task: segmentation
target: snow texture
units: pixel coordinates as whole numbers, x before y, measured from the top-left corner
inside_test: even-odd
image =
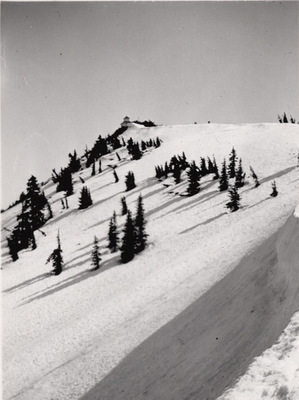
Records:
[[[266,351],[253,362],[246,373],[239,380],[234,387],[226,391],[218,400],[260,400],[275,399],[280,400],[282,399],[295,400],[299,399],[299,312],[294,314],[289,324],[279,338],[276,344]]]
[[[57,193],[50,179],[43,187],[53,209],[54,217],[36,235],[38,249],[21,251],[18,262],[10,263],[5,237],[14,225],[21,206],[17,206],[2,214],[3,360],[3,398],[23,400],[77,399],[104,377],[133,349],[198,298],[214,284],[234,268],[243,256],[253,251],[255,247],[279,228],[293,211],[298,202],[299,180],[296,154],[299,144],[299,126],[291,124],[265,124],[223,125],[206,124],[183,126],[162,126],[150,128],[131,126],[123,136],[126,140],[130,137],[137,141],[159,138],[163,141],[161,148],[147,151],[139,161],[131,161],[125,148],[118,149],[121,161],[112,153],[102,157],[103,173],[92,177],[90,168],[74,174],[75,194],[68,198],[70,209],[61,210],[61,193]],[[186,175],[182,174],[183,182],[175,186],[172,176],[160,182],[154,177],[154,167],[185,151],[188,160],[200,161],[200,157],[215,156],[219,169],[224,157],[228,157],[233,145],[242,161],[246,176],[246,184],[241,190],[241,210],[231,214],[224,206],[228,200],[227,192],[218,192],[218,183],[209,175],[201,179],[201,191],[193,197],[182,196],[187,186]],[[125,217],[120,215],[122,196],[126,196],[128,207],[135,213],[139,193],[143,196],[149,236],[149,244],[145,251],[128,264],[121,264],[119,253],[110,254],[106,246],[109,221],[115,209],[119,226],[123,228]],[[55,246],[59,228],[65,268],[60,276],[49,275],[51,267],[45,261]],[[79,176],[85,179],[93,200],[93,206],[85,210],[78,210],[78,194],[82,185]],[[99,238],[103,266],[97,271],[91,272],[91,252],[94,235]],[[124,178],[128,171],[134,171],[137,188],[125,193]],[[253,167],[262,184],[255,189],[253,181],[249,176],[249,166]],[[270,197],[271,183],[275,179],[279,195],[274,199]],[[111,166],[116,166],[120,181],[115,184]]]

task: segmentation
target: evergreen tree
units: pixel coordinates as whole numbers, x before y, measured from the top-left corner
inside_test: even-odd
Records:
[[[188,183],[187,192],[189,196],[191,196],[197,194],[200,190],[200,172],[198,167],[195,162],[196,161],[192,161],[190,165],[188,172],[187,170],[188,179]]]
[[[144,215],[144,211],[143,200],[141,194],[140,194],[138,198],[137,209],[135,220],[135,253],[138,253],[144,250],[147,240],[148,235],[145,231],[145,227],[146,223]]]
[[[237,159],[236,152],[233,146],[229,159],[229,163],[228,168],[229,178],[235,178],[236,172],[236,167]]]
[[[99,160],[98,171],[98,173],[101,173],[102,171],[101,164],[101,160]]]
[[[210,157],[208,157],[208,172],[209,174],[214,173],[214,166],[212,160],[211,161]]]
[[[259,186],[260,184],[257,176],[255,172],[251,166],[250,167],[251,175],[255,183],[255,188]]]
[[[74,173],[80,170],[81,166],[81,164],[80,160],[77,156],[76,150],[74,150],[74,154],[69,153],[69,156],[70,160],[68,166],[69,169],[71,173]]]
[[[236,186],[234,186],[229,188],[229,194],[230,200],[226,205],[226,207],[230,209],[233,212],[237,211],[239,209],[240,205],[240,196],[238,192],[238,190]]]
[[[288,120],[285,112],[284,111],[283,118],[283,123],[288,123]]]
[[[29,220],[33,231],[41,227],[45,222],[45,217],[43,213],[43,210],[46,205],[47,201],[45,197],[41,192],[37,180],[34,176],[30,176],[32,177],[28,180],[27,187],[27,191],[25,203],[25,209],[27,209],[29,214]]]
[[[72,176],[71,172],[69,168],[63,168],[65,169],[61,169],[60,175],[56,174],[56,179],[58,183],[57,188],[56,187],[57,192],[61,191],[65,191],[66,195],[69,196],[73,194],[74,193],[73,189],[73,185]],[[54,169],[53,172],[55,171]]]
[[[128,210],[126,202],[126,198],[123,196],[121,199],[122,211],[122,215],[126,215],[128,211]]]
[[[100,268],[100,263],[101,259],[100,254],[101,256],[99,249],[98,240],[96,236],[94,236],[94,243],[91,256],[91,261],[93,268],[92,270],[96,270]]]
[[[160,141],[159,137],[156,138],[155,147],[157,148],[161,146],[161,139]]]
[[[219,185],[219,189],[220,191],[224,191],[228,189],[228,179],[227,174],[226,161],[224,158],[224,161],[222,165],[222,169],[220,179]]]
[[[79,209],[85,209],[92,205],[93,203],[91,197],[90,192],[86,186],[82,186],[84,187],[81,189],[79,201]]]
[[[116,151],[116,155],[118,159],[118,161],[121,161],[121,158],[117,152]]]
[[[283,122],[281,117],[282,116],[278,115],[278,120],[281,124]]]
[[[95,167],[95,160],[92,165],[92,169],[91,176],[95,176],[96,172]]]
[[[238,188],[243,187],[245,182],[245,174],[243,170],[242,163],[242,159],[240,158],[239,160],[239,164],[238,169],[236,173],[235,182],[235,186]]]
[[[112,217],[110,220],[108,236],[108,248],[109,248],[111,252],[116,252],[118,248],[119,239],[117,227],[116,216],[115,210]]]
[[[118,176],[115,170],[114,169],[113,173],[115,180],[115,182],[116,184],[119,180]]]
[[[292,116],[291,114],[290,117],[290,122],[294,124],[296,123],[296,121]]]
[[[146,150],[146,144],[142,139],[141,144],[141,150],[144,151]]]
[[[214,156],[213,158],[213,173],[215,174],[213,178],[214,180],[219,179],[219,174],[218,167]]]
[[[124,138],[122,136],[122,144],[125,148],[126,144]]]
[[[202,156],[201,158],[201,163],[200,170],[201,176],[204,176],[208,174],[208,170],[207,168],[205,159]]]
[[[135,178],[133,172],[129,171],[127,175],[126,176],[125,180],[126,186],[126,191],[129,191],[135,188],[136,186],[135,182]]]
[[[131,151],[132,156],[133,160],[138,160],[142,157],[142,153],[139,146],[138,142],[137,142],[133,144]]]
[[[127,146],[128,154],[130,154],[131,156],[132,152],[132,151],[134,143],[132,138],[129,138],[128,143],[127,141]]]
[[[124,264],[130,261],[134,258],[135,244],[135,231],[133,222],[130,210],[128,210],[127,217],[125,225],[123,232],[123,236],[121,248],[121,260]]]
[[[277,186],[276,188],[276,183],[277,182],[273,181],[272,186],[272,194],[271,192],[270,196],[275,197],[278,195]]]
[[[9,253],[11,257],[13,262],[19,259],[18,254],[18,248],[17,243],[15,239],[16,238],[11,237],[7,237],[8,246],[9,250]]]
[[[173,176],[176,184],[180,183],[181,181],[181,171],[180,167],[178,163],[177,163],[175,164],[174,165]]]
[[[61,245],[60,240],[59,232],[58,231],[57,240],[57,248],[53,250],[53,251],[48,258],[46,262],[46,264],[51,261],[52,261],[54,275],[58,275],[62,272],[63,266],[63,261]]]

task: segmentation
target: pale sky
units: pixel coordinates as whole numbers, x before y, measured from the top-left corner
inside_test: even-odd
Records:
[[[41,181],[50,176],[53,167],[59,168],[67,165],[69,152],[75,149],[82,154],[86,144],[90,147],[100,133],[104,136],[118,128],[124,116],[142,120],[150,119],[159,124],[183,124],[213,122],[221,123],[276,122],[278,113],[286,112],[299,119],[298,2],[97,2],[9,3],[1,2],[2,127],[2,209],[14,201],[25,188],[28,178],[33,174]]]

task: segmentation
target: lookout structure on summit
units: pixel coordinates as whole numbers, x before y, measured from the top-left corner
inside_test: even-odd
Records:
[[[129,127],[131,124],[130,118],[127,116],[126,116],[121,124],[121,127]]]

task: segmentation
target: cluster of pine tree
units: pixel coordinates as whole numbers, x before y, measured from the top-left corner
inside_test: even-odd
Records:
[[[158,126],[155,123],[150,120],[146,121],[146,120],[142,122],[137,120],[136,120],[132,122],[134,122],[134,123],[145,126],[146,127],[153,127]]]
[[[91,150],[86,150],[85,154],[86,156],[86,168],[90,167],[92,163],[96,160],[97,160],[102,156],[108,154],[109,150],[108,151],[108,146],[107,139],[102,137],[100,134],[98,138],[95,142]]]
[[[161,146],[161,138],[160,140],[158,136],[155,140],[151,139],[147,141],[142,140],[140,145],[138,141],[134,142],[132,138],[129,138],[127,142],[127,148],[128,152],[132,157],[133,160],[137,160],[141,158],[143,154],[144,151],[148,148],[153,147],[157,148]]]
[[[66,196],[71,196],[74,192],[73,186],[72,173],[69,167],[65,167],[67,168],[61,168],[61,170],[59,174],[58,175],[54,168],[52,171],[52,179],[54,183],[57,183],[56,191],[58,192],[63,191],[65,192]]]
[[[121,262],[126,263],[133,259],[135,254],[139,253],[144,250],[147,242],[148,235],[145,229],[146,223],[144,215],[144,211],[143,200],[141,194],[138,198],[137,205],[137,209],[135,219],[133,219],[132,215],[130,210],[127,210],[127,215],[126,222],[124,227],[123,234],[122,243],[120,248],[121,252]]]
[[[135,188],[136,186],[135,181],[135,177],[133,172],[129,171],[126,176],[125,178],[126,190],[127,191],[129,191]]]
[[[281,123],[290,123],[288,122],[295,124],[296,122],[296,121],[290,114],[290,118],[288,120],[286,113],[284,112],[282,116],[282,118],[279,114],[278,117],[278,121]]]
[[[116,212],[114,211],[109,223],[108,238],[108,247],[111,252],[117,252],[119,249],[121,253],[121,261],[124,263],[131,261],[135,255],[139,253],[145,249],[148,235],[145,229],[146,223],[144,215],[144,209],[142,195],[138,196],[136,215],[134,219],[130,210],[128,210],[124,196],[121,200],[122,208],[122,215],[127,215],[126,221],[124,226],[122,240],[120,238],[117,222]],[[95,236],[92,252],[92,262],[93,270],[99,269],[100,267],[101,256],[97,239]]]
[[[23,199],[21,212],[17,217],[18,224],[13,229],[11,235],[7,238],[9,250],[12,260],[15,261],[18,259],[18,252],[23,249],[30,247],[35,250],[36,244],[34,232],[36,230],[43,226],[47,219],[53,217],[52,211],[46,197],[39,187],[36,177],[31,176],[27,183],[27,191]],[[47,206],[48,210],[48,215],[46,218],[44,210]]]

